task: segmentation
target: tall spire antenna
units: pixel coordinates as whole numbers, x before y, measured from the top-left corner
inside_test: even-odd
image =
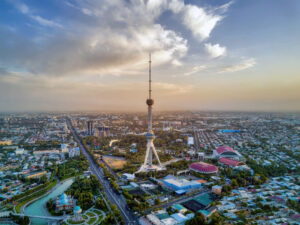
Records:
[[[147,145],[144,163],[142,165],[138,171],[139,172],[146,172],[151,171],[164,170],[165,168],[161,163],[153,142],[155,138],[154,131],[153,133],[152,126],[152,107],[154,103],[154,101],[151,97],[151,91],[152,93],[151,84],[152,83],[151,76],[151,53],[149,53],[149,95],[147,101],[146,99],[146,103],[148,107],[148,130],[146,134]],[[158,165],[154,165],[153,162],[153,156],[155,157],[158,162]]]
[[[151,81],[152,83],[151,78],[151,53],[149,53],[149,99],[151,99],[151,91],[152,93],[151,86]]]

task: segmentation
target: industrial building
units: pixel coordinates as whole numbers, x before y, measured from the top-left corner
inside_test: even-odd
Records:
[[[195,189],[201,188],[202,187],[201,183],[198,182],[194,180],[190,181],[184,178],[179,178],[172,175],[169,175],[163,179],[163,184],[169,188],[175,191],[183,190],[181,191],[189,191]]]

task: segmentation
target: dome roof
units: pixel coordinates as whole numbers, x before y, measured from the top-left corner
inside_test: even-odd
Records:
[[[64,193],[59,197],[58,202],[60,205],[68,205],[70,202],[70,198]]]
[[[223,154],[221,153],[229,152],[236,153],[231,147],[227,146],[221,146],[217,148],[216,151],[218,154]]]
[[[214,173],[218,172],[218,167],[215,166],[207,163],[201,162],[197,162],[199,163],[193,163],[190,165],[190,169],[200,172],[207,173]]]
[[[74,213],[80,213],[82,211],[80,207],[81,206],[76,206],[74,210]]]
[[[69,197],[64,193],[60,196],[60,198],[61,200],[66,199]]]
[[[221,163],[231,166],[235,166],[234,167],[238,166],[245,165],[244,163],[239,161],[227,158],[221,157],[218,162]]]

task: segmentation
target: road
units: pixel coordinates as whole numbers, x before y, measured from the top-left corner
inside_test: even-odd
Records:
[[[198,134],[198,130],[194,127],[194,142],[195,152],[195,156],[196,154],[198,158],[198,153],[200,149],[199,138]]]
[[[63,216],[42,216],[34,215],[22,214],[14,213],[13,215],[19,216],[23,216],[21,217],[27,216],[31,218],[38,218],[52,220],[63,220],[70,217],[69,215]]]
[[[120,211],[126,224],[131,225],[138,224],[138,219],[129,208],[127,205],[125,198],[121,195],[113,191],[108,180],[105,177],[101,167],[98,166],[93,160],[93,159],[81,142],[70,121],[67,118],[67,122],[68,126],[77,142],[78,142],[80,146],[79,146],[82,152],[86,157],[88,159],[91,171],[98,179],[102,185],[107,198],[111,203],[116,205]]]

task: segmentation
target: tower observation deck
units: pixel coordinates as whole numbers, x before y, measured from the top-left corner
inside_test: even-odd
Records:
[[[149,89],[148,100],[147,98],[146,103],[148,106],[148,130],[146,134],[147,144],[146,153],[144,162],[140,168],[137,172],[144,172],[160,170],[166,169],[162,166],[156,150],[153,141],[156,138],[152,129],[152,107],[154,103],[154,101],[151,96],[152,92],[151,83],[152,83],[151,72],[151,54],[149,54]],[[154,165],[152,161],[153,161],[153,155],[154,155],[158,163],[157,165]]]

